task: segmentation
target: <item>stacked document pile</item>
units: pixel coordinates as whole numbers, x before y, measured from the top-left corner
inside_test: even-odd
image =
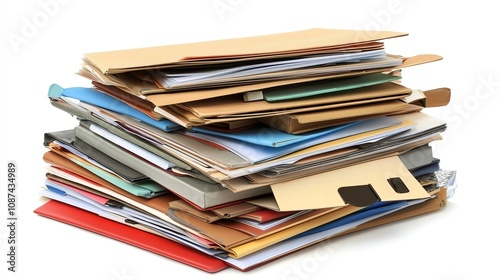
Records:
[[[426,108],[448,105],[451,90],[444,88],[425,90],[404,87],[404,68],[440,60],[441,56],[428,54],[409,57],[386,53],[385,41],[408,34],[397,32],[379,32],[367,39],[357,30],[311,29],[295,32],[194,43],[91,53],[85,54],[79,74],[90,80],[89,86],[64,88],[56,84],[50,86],[48,96],[53,106],[78,118],[78,125],[67,130],[44,133],[44,144],[47,150],[43,157],[48,169],[41,194],[48,201],[34,211],[38,214],[132,244],[208,272],[216,272],[229,267],[247,271],[326,239],[441,209],[446,203],[455,181],[455,172],[440,169],[439,160],[433,156],[431,142],[440,140],[447,123],[425,113]]]

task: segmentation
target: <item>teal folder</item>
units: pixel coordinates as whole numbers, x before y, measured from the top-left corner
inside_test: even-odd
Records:
[[[75,163],[116,186],[124,190],[137,196],[147,198],[149,199],[169,192],[167,189],[161,185],[151,180],[149,181],[134,183],[130,183],[99,168],[91,164],[85,163],[85,162],[72,159],[69,159]]]
[[[283,101],[285,100],[309,97],[322,94],[327,94],[352,89],[364,87],[394,81],[401,79],[401,77],[388,74],[378,73],[370,74],[360,76],[345,78],[341,78],[322,80],[297,84],[281,86],[265,89],[262,93],[265,100],[269,102]]]

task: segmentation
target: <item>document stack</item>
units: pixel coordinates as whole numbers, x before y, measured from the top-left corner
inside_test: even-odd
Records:
[[[429,54],[407,57],[385,52],[385,41],[408,34],[399,32],[385,31],[365,33],[360,31],[317,28],[285,33],[183,44],[99,52],[84,54],[79,75],[89,80],[89,86],[64,88],[56,84],[50,86],[48,95],[51,105],[78,119],[78,126],[62,131],[46,132],[44,136],[46,177],[40,193],[48,201],[35,210],[37,214],[131,244],[207,272],[217,272],[227,268],[248,271],[326,239],[441,209],[455,186],[455,171],[441,170],[439,160],[433,156],[432,143],[441,139],[447,123],[426,113],[425,108],[448,105],[451,91],[446,87],[428,90],[409,88],[403,84],[404,69],[440,60],[442,56]]]

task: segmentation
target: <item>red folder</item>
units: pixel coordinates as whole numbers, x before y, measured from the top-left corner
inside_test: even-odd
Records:
[[[108,219],[103,218],[95,214],[73,206],[53,200],[51,200],[34,210],[35,214],[62,222],[124,242],[191,266],[207,272],[213,273],[218,272],[228,267],[228,264],[221,260],[186,246],[154,234],[131,227]]]

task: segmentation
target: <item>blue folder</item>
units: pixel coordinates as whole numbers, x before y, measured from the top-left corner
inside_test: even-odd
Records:
[[[301,134],[289,134],[266,125],[263,125],[229,133],[202,127],[194,127],[193,131],[230,138],[258,145],[270,147],[281,147],[298,143],[308,140],[315,139],[335,132],[356,124],[358,122],[354,122],[327,128],[316,131],[313,131]]]
[[[262,146],[276,148],[281,148],[287,146],[299,145],[308,141],[315,141],[316,144],[337,139],[333,136],[348,129],[354,129],[355,132],[358,127],[358,132],[349,135],[361,133],[372,130],[400,124],[402,122],[389,117],[383,116],[375,118],[362,120],[345,124],[299,134],[289,134],[280,130],[264,125],[259,126],[233,132],[223,132],[216,130],[203,127],[194,127],[192,130],[196,132],[227,138],[233,139]]]
[[[397,209],[409,203],[406,201],[398,201],[394,202],[377,202],[371,205],[351,214],[323,225],[302,233],[295,236],[292,238],[296,238],[316,233],[337,227],[339,227],[347,224],[353,222],[376,215],[381,214],[388,211]]]
[[[88,104],[96,106],[116,113],[132,117],[152,126],[167,131],[179,130],[180,126],[169,120],[157,120],[119,100],[92,88],[78,87],[63,88],[56,84],[53,84],[49,89],[49,97],[55,98],[59,98],[62,96],[79,100]]]

